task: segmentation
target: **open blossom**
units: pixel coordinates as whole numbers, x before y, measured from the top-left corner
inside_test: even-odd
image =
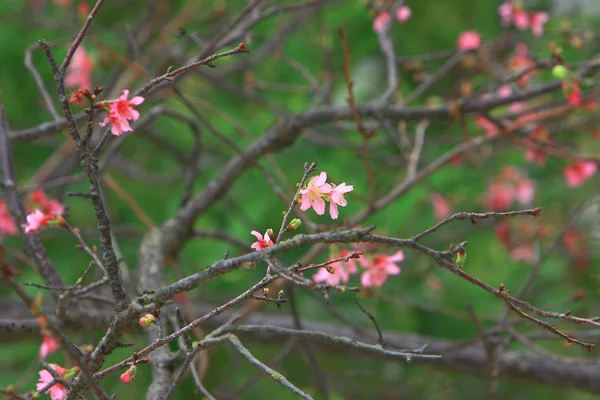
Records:
[[[344,182],[334,187],[333,188],[330,194],[330,215],[332,219],[337,219],[339,215],[337,205],[344,207],[347,205],[347,201],[344,197],[344,194],[353,191],[353,185],[348,185]]]
[[[128,100],[129,90],[124,90],[122,95],[116,100],[107,102],[107,106],[109,111],[108,115],[102,123],[100,123],[100,126],[104,126],[110,123],[111,125],[111,132],[118,137],[121,133],[132,131],[132,129],[129,124],[128,120],[136,121],[141,114],[131,106],[142,104],[145,99],[140,96],[136,96]]]
[[[382,11],[377,15],[373,21],[373,28],[376,33],[381,33],[391,18],[390,13],[386,11]],[[396,12],[395,16],[397,21],[400,23],[404,23],[411,17],[412,13],[411,9],[407,6],[401,6]]]
[[[477,126],[484,130],[485,134],[488,138],[492,138],[497,137],[500,131],[498,125],[494,123],[487,118],[482,116],[480,116],[475,119]]]
[[[524,70],[531,67],[536,64],[529,56],[529,50],[527,44],[520,42],[515,45],[515,52],[513,58],[509,61],[508,65],[510,70],[515,73],[520,73]],[[521,87],[527,87],[530,78],[538,72],[534,69],[530,69],[519,78],[518,82]]]
[[[17,235],[17,227],[12,218],[9,212],[5,201],[0,199],[0,235]]]
[[[76,50],[67,69],[64,83],[68,87],[73,87],[85,89],[91,89],[91,78],[94,65],[91,58],[83,46],[81,44]]]
[[[324,199],[328,197],[333,189],[330,184],[326,183],[327,175],[325,172],[321,172],[320,174],[312,178],[305,189],[300,190],[301,198],[301,210],[305,211],[312,207],[318,215],[324,215],[326,205]]]
[[[58,200],[52,199],[48,199],[46,194],[43,190],[39,189],[31,193],[31,200],[38,205],[41,210],[46,214],[49,214],[58,216],[64,214],[64,207]]]
[[[544,25],[548,22],[549,18],[549,14],[542,12],[532,12],[530,15],[531,30],[534,36],[543,36],[543,29]]]
[[[338,285],[341,283],[345,283],[349,281],[350,275],[358,272],[357,263],[356,259],[351,258],[346,261],[339,261],[328,266],[336,272],[332,274],[325,268],[320,268],[317,273],[313,277],[314,282],[325,282],[331,285]],[[353,252],[343,249],[333,258],[341,258],[349,255]]]
[[[457,45],[457,49],[460,51],[474,50],[479,48],[481,45],[481,38],[478,32],[471,30],[465,31],[460,34],[458,38]]]
[[[498,9],[501,20],[501,25],[504,27],[508,27],[512,25],[519,30],[526,30],[531,28],[532,34],[535,36],[539,36],[543,35],[543,28],[549,19],[549,14],[542,12],[528,12],[521,6],[509,0],[501,4]]]
[[[449,201],[442,195],[437,193],[433,193],[430,197],[430,200],[433,207],[435,216],[438,221],[442,220],[446,218],[450,215],[451,211],[451,205]]]
[[[586,181],[595,175],[597,168],[597,164],[593,161],[578,161],[564,168],[564,175],[568,186],[573,187],[578,187],[582,185]]]
[[[38,209],[35,209],[34,211],[27,215],[26,220],[27,218],[27,223],[25,226],[25,234],[39,233],[39,229],[43,226],[48,226],[49,221],[53,219],[53,216],[49,216]]]
[[[68,389],[63,385],[59,383],[56,383],[45,392],[51,396],[51,400],[63,400],[66,396]],[[52,375],[47,370],[43,369],[38,372],[40,377],[38,382],[36,385],[36,390],[41,390],[54,380]],[[64,376],[67,370],[63,368],[56,364],[49,364],[60,376]]]
[[[59,347],[59,342],[53,337],[49,335],[43,335],[43,339],[42,343],[40,347],[39,354],[40,360],[44,361],[48,354],[52,354],[56,352]]]
[[[265,232],[264,238],[259,232],[258,232],[254,230],[250,233],[253,235],[257,238],[257,241],[252,244],[251,247],[257,251],[270,247],[274,245],[274,243],[272,240],[270,235],[274,235],[271,229],[270,229]]]
[[[387,279],[389,275],[398,275],[401,271],[400,267],[395,264],[404,260],[404,255],[401,250],[390,256],[385,256],[378,254],[374,256],[372,260],[365,258],[358,259],[359,261],[366,270],[361,274],[361,282],[362,286],[367,287],[375,286],[380,288]]]

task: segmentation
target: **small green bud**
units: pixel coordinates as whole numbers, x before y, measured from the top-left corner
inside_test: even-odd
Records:
[[[462,268],[464,265],[466,261],[467,255],[466,251],[463,249],[462,249],[457,253],[456,260],[456,266],[460,268]]]
[[[294,218],[288,225],[286,229],[286,232],[291,232],[296,230],[302,225],[302,221],[298,218]]]
[[[561,65],[557,65],[552,69],[552,73],[554,77],[561,80],[566,78],[569,71],[568,70],[565,66]]]

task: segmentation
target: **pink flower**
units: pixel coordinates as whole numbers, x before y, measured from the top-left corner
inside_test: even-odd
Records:
[[[76,50],[69,66],[67,69],[64,83],[68,87],[74,87],[87,89],[91,89],[91,78],[93,67],[93,61],[84,48],[81,44]]]
[[[80,1],[77,6],[78,14],[81,19],[85,19],[90,12],[90,6],[84,1]]]
[[[13,220],[9,212],[5,201],[0,199],[0,235],[17,235],[17,227]]]
[[[522,261],[531,264],[535,263],[537,261],[538,255],[533,243],[525,243],[527,244],[522,244],[514,248],[510,251],[510,255],[513,260],[518,261]]]
[[[566,179],[568,186],[573,187],[578,187],[582,185],[587,180],[596,174],[597,167],[596,163],[592,161],[578,161],[568,166],[564,170],[564,175]]]
[[[49,200],[43,190],[39,189],[31,193],[31,198],[33,202],[40,206],[40,207],[45,214],[49,214],[58,216],[64,214],[64,207],[59,201],[55,200]]]
[[[505,184],[494,183],[489,185],[486,200],[487,207],[492,210],[497,211],[505,211],[509,209],[512,203],[513,199],[515,195],[514,189],[510,186]]]
[[[356,261],[356,259],[350,259],[347,261],[339,261],[328,266],[333,268],[335,272],[334,274],[330,273],[326,268],[320,268],[317,273],[313,277],[314,282],[326,282],[333,286],[348,282],[350,275],[358,272]],[[353,252],[346,250],[342,249],[334,258],[345,257]]]
[[[515,189],[515,196],[518,202],[525,206],[527,206],[531,204],[534,198],[535,194],[535,184],[532,180],[528,179],[523,179],[516,182]]]
[[[512,93],[512,89],[510,84],[504,84],[499,88],[497,93],[498,97],[503,98],[510,96]]]
[[[48,354],[52,354],[56,352],[59,347],[59,343],[56,339],[49,335],[43,335],[43,339],[42,343],[40,347],[39,354],[40,360],[44,361]]]
[[[531,12],[530,17],[531,29],[534,36],[543,36],[543,28],[544,24],[548,22],[549,18],[549,14],[542,12]]]
[[[451,205],[449,201],[442,195],[437,193],[433,193],[430,197],[430,201],[434,209],[435,216],[438,221],[442,220],[449,216],[451,212]]]
[[[475,121],[478,126],[485,131],[485,133],[488,138],[492,138],[498,136],[499,132],[499,129],[497,125],[488,119],[482,116],[478,116]]]
[[[344,197],[344,194],[352,191],[354,186],[348,185],[344,182],[339,185],[334,187],[330,193],[330,215],[332,219],[337,219],[339,215],[337,205],[344,207],[347,205],[347,201]]]
[[[529,14],[525,11],[521,9],[518,9],[513,12],[513,22],[515,27],[520,30],[527,30],[530,26],[530,19]]]
[[[111,132],[117,136],[125,132],[133,131],[132,130],[128,122],[128,120],[136,121],[140,116],[139,112],[132,107],[134,105],[138,105],[144,102],[144,98],[140,96],[136,96],[131,99],[127,98],[129,94],[129,90],[124,90],[123,95],[116,100],[107,103],[109,110],[109,114],[101,124],[100,122],[100,126],[104,126],[109,123],[111,124]]]
[[[569,89],[568,85],[564,85],[567,87],[564,91],[566,95],[566,98],[571,105],[575,107],[578,107],[582,105],[581,91],[580,87],[578,83],[573,83],[571,87]]]
[[[396,14],[396,18],[398,22],[403,23],[405,22],[411,17],[412,13],[411,9],[407,6],[402,6],[397,10]]]
[[[501,25],[505,27],[507,27],[511,25],[513,17],[513,5],[509,2],[511,1],[506,1],[500,5],[498,9],[499,14],[501,18]]]
[[[474,50],[479,48],[481,45],[481,36],[475,31],[471,30],[469,31],[465,31],[460,34],[457,43],[457,49],[460,51]]]
[[[384,256],[379,254],[375,255],[372,261],[363,257],[359,261],[366,270],[361,274],[361,282],[362,286],[367,287],[375,286],[380,288],[387,279],[389,275],[398,275],[402,270],[395,264],[404,260],[404,255],[401,250],[391,256]]]
[[[320,174],[310,179],[306,188],[301,190],[300,189],[301,199],[301,210],[305,211],[312,207],[318,215],[323,215],[325,212],[325,206],[326,206],[324,198],[328,197],[333,189],[333,188],[330,184],[326,183],[327,175],[325,172],[321,172]],[[330,214],[333,216],[330,205]]]
[[[251,245],[251,248],[255,249],[257,251],[273,246],[274,244],[269,234],[273,235],[272,229],[268,229],[265,234],[264,237],[258,232],[254,230],[250,233],[255,236],[258,240]]]
[[[66,387],[61,384],[57,383],[44,392],[47,394],[50,394],[51,400],[62,400],[65,398],[68,391]],[[39,375],[40,377],[38,382],[36,385],[36,390],[41,390],[54,380],[53,376],[47,371],[44,369],[39,371]],[[60,376],[64,376],[67,370],[55,364],[49,364]]]
[[[27,215],[26,220],[27,218],[27,223],[25,226],[25,234],[39,233],[39,229],[43,226],[48,226],[48,223],[53,217],[47,215],[38,209],[35,209],[34,211]]]
[[[120,379],[122,383],[129,383],[134,381],[137,370],[137,367],[133,364],[129,369],[120,376]]]
[[[390,20],[391,18],[389,12],[385,11],[383,11],[377,15],[373,21],[373,28],[376,33],[381,33],[384,29],[386,25]]]

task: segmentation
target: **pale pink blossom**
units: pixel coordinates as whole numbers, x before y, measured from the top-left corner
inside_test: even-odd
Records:
[[[301,199],[301,210],[305,211],[312,207],[318,215],[324,215],[326,206],[325,199],[330,195],[333,188],[330,184],[326,183],[327,175],[325,172],[321,172],[320,174],[310,179],[306,188],[301,190],[300,189]],[[330,207],[330,215],[331,213],[331,205]]]
[[[59,342],[53,337],[49,335],[43,335],[43,339],[42,343],[40,347],[39,354],[40,360],[44,361],[48,354],[52,354],[56,352],[59,347]]]
[[[12,218],[9,212],[5,201],[0,199],[0,235],[17,235],[17,227]]]
[[[533,243],[526,243],[517,246],[510,251],[510,255],[513,260],[518,261],[522,261],[527,263],[532,264],[536,262],[538,258],[538,254]]]
[[[505,211],[509,209],[515,196],[515,192],[512,186],[505,184],[495,183],[489,185],[487,194],[486,198],[486,202],[487,208],[496,211]]]
[[[469,31],[465,31],[460,34],[457,43],[457,49],[460,51],[474,50],[479,48],[481,45],[481,37],[476,31],[470,30]]]
[[[586,181],[595,175],[597,168],[597,164],[593,161],[578,161],[564,168],[564,175],[566,179],[568,186],[573,187],[578,187],[582,185]]]
[[[549,18],[549,14],[542,12],[532,12],[530,15],[531,30],[534,36],[542,36],[543,34],[544,25],[548,22]]]
[[[348,282],[351,274],[357,273],[358,271],[356,259],[351,258],[346,261],[339,261],[328,266],[333,268],[335,272],[334,274],[330,273],[326,268],[320,268],[317,273],[313,277],[314,282],[325,282],[331,285],[337,285]],[[343,249],[333,258],[340,258],[351,254],[353,252]]]
[[[271,230],[267,230],[265,233],[264,237],[258,232],[254,230],[250,232],[253,235],[257,238],[257,241],[252,244],[251,247],[257,251],[273,246],[274,244],[269,234],[269,233],[273,234]]]
[[[510,84],[504,84],[498,89],[497,93],[498,97],[503,98],[510,96],[512,93],[512,89]]]
[[[373,28],[376,33],[381,33],[389,22],[391,18],[389,12],[385,11],[383,11],[378,14],[373,21]]]
[[[515,187],[515,197],[518,202],[525,206],[527,206],[531,204],[534,198],[535,194],[535,184],[532,180],[528,179],[523,179],[516,182]]]
[[[131,106],[142,104],[145,99],[140,96],[136,96],[128,100],[129,90],[124,90],[122,95],[116,100],[107,102],[107,104],[109,111],[108,115],[102,123],[100,123],[100,126],[104,126],[110,123],[111,125],[111,132],[117,136],[125,132],[133,131],[129,124],[128,120],[136,121],[141,114]]]
[[[430,197],[430,201],[433,207],[435,216],[438,221],[442,220],[446,218],[450,215],[451,211],[451,203],[442,195],[437,193],[433,193]]]
[[[84,47],[81,44],[76,50],[67,69],[64,83],[68,87],[91,89],[91,83],[92,71],[94,66],[91,58],[86,51]]]
[[[330,215],[332,219],[337,219],[339,215],[337,205],[344,207],[347,205],[347,201],[344,197],[344,194],[353,191],[353,185],[348,185],[344,182],[339,185],[335,186],[330,193]]]
[[[412,13],[411,9],[407,6],[403,5],[397,10],[396,14],[396,18],[398,22],[403,23],[405,22],[411,17]]]
[[[401,271],[400,267],[395,264],[404,260],[404,255],[401,250],[390,256],[385,256],[378,254],[374,256],[372,260],[365,258],[361,258],[359,261],[366,270],[361,274],[361,283],[363,287],[369,287],[374,286],[380,288],[387,279],[389,275],[398,275]]]
[[[507,27],[511,25],[513,17],[513,6],[510,1],[506,1],[500,5],[498,9],[499,14],[501,18],[501,25],[505,27]]]
[[[27,218],[27,223],[25,226],[25,234],[39,233],[39,229],[43,226],[48,226],[48,222],[53,218],[45,214],[41,211],[39,209],[35,209],[34,211],[27,215],[26,220]]]
[[[59,383],[57,383],[44,392],[50,395],[51,400],[62,400],[65,398],[68,391],[66,387]],[[36,385],[36,390],[41,390],[54,380],[52,375],[47,370],[43,369],[38,372],[40,377],[38,382]],[[64,376],[67,370],[55,364],[49,364],[60,376]]]

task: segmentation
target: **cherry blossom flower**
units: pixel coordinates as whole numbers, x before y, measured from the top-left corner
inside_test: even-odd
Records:
[[[91,58],[83,46],[81,44],[76,50],[67,69],[64,83],[68,87],[74,87],[87,89],[91,89],[91,78],[94,65]]]
[[[59,346],[59,342],[55,338],[50,335],[44,334],[42,343],[40,347],[39,354],[40,360],[44,361],[48,354],[53,354],[58,350]]]
[[[451,211],[451,205],[449,201],[442,195],[437,193],[433,193],[430,197],[430,201],[434,209],[434,213],[437,220],[440,221],[446,218],[450,215]]]
[[[331,273],[325,268],[320,268],[317,273],[313,277],[314,282],[325,282],[333,286],[348,282],[351,274],[358,273],[357,260],[352,258],[347,261],[339,261],[328,266],[333,269],[335,273]],[[349,255],[353,252],[343,249],[332,258],[341,258]]]
[[[27,215],[26,220],[27,218],[27,223],[25,226],[25,234],[39,233],[39,229],[43,226],[48,226],[48,222],[54,217],[49,216],[38,209],[35,209],[34,211]]]
[[[530,15],[530,21],[532,34],[535,36],[542,36],[543,32],[544,24],[548,23],[549,17],[548,13],[541,12],[532,12]]]
[[[330,193],[330,205],[329,209],[330,211],[330,215],[332,219],[337,219],[339,215],[337,205],[344,207],[347,205],[347,201],[344,197],[344,194],[353,191],[353,185],[348,185],[344,182],[339,185],[335,186]]]
[[[134,381],[137,370],[137,367],[133,364],[129,369],[120,376],[120,379],[122,383],[129,383]]]
[[[538,258],[538,252],[534,243],[525,243],[519,245],[515,247],[510,251],[510,255],[513,260],[518,261],[522,261],[527,263],[532,264],[536,262]]]
[[[509,61],[508,65],[510,70],[515,73],[520,73],[536,64],[534,62],[529,56],[529,52],[528,47],[525,43],[521,42],[515,45],[515,52],[513,58]],[[537,73],[537,70],[532,69],[520,76],[518,82],[521,87],[525,87],[528,85],[529,79]]]
[[[499,98],[504,98],[510,96],[512,93],[512,89],[510,84],[504,84],[498,89],[497,94]]]
[[[9,212],[5,201],[0,199],[0,235],[17,235],[17,227],[13,220]]]
[[[57,216],[64,214],[64,206],[57,200],[48,200],[47,196],[43,190],[39,189],[31,193],[31,200],[38,205],[45,214],[49,214]]]
[[[488,138],[492,138],[498,136],[498,135],[500,131],[497,125],[491,121],[487,118],[482,116],[480,116],[475,119],[477,126],[484,130],[485,134]]]
[[[398,22],[403,23],[405,22],[411,17],[412,13],[411,9],[407,6],[403,5],[403,6],[399,7],[396,13],[396,18]]]
[[[376,33],[381,33],[389,22],[391,18],[390,13],[386,11],[382,11],[377,15],[373,21],[373,28]],[[411,17],[412,13],[411,9],[407,6],[401,6],[396,12],[395,16],[397,21],[400,23],[404,23]]]
[[[568,101],[572,106],[577,107],[581,106],[582,102],[581,93],[581,89],[578,83],[574,82],[570,85],[563,80],[563,90]]]
[[[251,247],[257,251],[270,247],[274,245],[274,243],[271,238],[272,234],[273,236],[273,231],[269,228],[265,233],[264,237],[258,232],[254,230],[250,232],[253,235],[257,238],[257,241],[252,244]]]
[[[101,124],[100,122],[100,126],[104,126],[110,123],[111,125],[111,131],[116,137],[123,133],[133,131],[129,124],[128,120],[136,121],[141,114],[131,106],[142,104],[145,99],[140,96],[136,96],[128,100],[129,90],[124,90],[122,95],[116,100],[105,103],[109,110],[109,114]]]
[[[47,389],[45,393],[50,395],[51,400],[63,400],[66,396],[68,389],[63,385],[59,383],[55,383],[53,386]],[[49,384],[54,380],[52,375],[47,370],[43,369],[38,372],[40,377],[38,382],[36,385],[36,390],[41,390]],[[67,370],[61,367],[56,364],[49,364],[60,376],[64,376]]]
[[[516,28],[520,30],[525,30],[529,29],[530,25],[530,18],[528,13],[522,9],[516,7],[513,11],[513,23]]]
[[[488,208],[495,211],[505,211],[509,209],[511,205],[515,195],[514,190],[511,186],[504,184],[495,184],[497,183],[489,185],[486,199],[487,197],[486,203]]]
[[[395,264],[404,260],[404,255],[401,250],[390,256],[384,256],[380,254],[375,255],[372,260],[365,258],[358,259],[359,261],[366,270],[361,274],[361,282],[362,286],[367,287],[375,286],[380,288],[387,279],[389,275],[398,275],[401,271],[400,267]]]
[[[501,18],[501,25],[505,27],[509,27],[512,23],[513,17],[513,6],[510,1],[505,1],[505,2],[501,4],[498,8],[498,12]]]
[[[582,186],[584,182],[594,176],[597,170],[597,164],[593,161],[578,161],[564,168],[564,175],[568,186],[573,187],[577,187]]]
[[[515,197],[518,202],[525,206],[527,206],[531,204],[534,198],[535,194],[535,184],[532,180],[528,179],[522,179],[517,181],[515,185]]]
[[[306,188],[301,190],[300,189],[301,199],[301,210],[305,211],[312,207],[318,215],[324,215],[326,205],[324,199],[328,197],[332,192],[333,188],[330,184],[326,183],[327,175],[325,172],[321,172],[320,174],[310,179]],[[330,214],[332,213],[330,205]]]
[[[481,45],[481,37],[476,31],[470,30],[469,31],[465,31],[460,34],[457,43],[457,49],[460,51],[474,50],[479,48]]]

